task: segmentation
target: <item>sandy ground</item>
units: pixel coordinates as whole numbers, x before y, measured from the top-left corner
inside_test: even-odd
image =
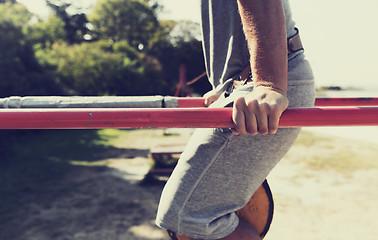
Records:
[[[276,240],[296,240],[329,239],[336,240],[377,239],[378,233],[378,165],[373,162],[378,160],[376,144],[363,143],[352,140],[333,138],[322,138],[306,133],[272,172],[268,178],[275,199],[275,213],[271,229],[265,239]],[[118,144],[120,148],[135,149],[125,155],[109,160],[107,166],[95,167],[78,167],[49,190],[53,192],[61,192],[60,197],[29,202],[23,206],[7,222],[6,232],[1,234],[7,239],[20,240],[130,240],[148,240],[169,239],[164,231],[154,226],[154,219],[158,202],[164,182],[146,185],[140,183],[150,166],[149,149],[157,144],[156,139],[148,137],[140,139],[140,137]],[[159,143],[185,143],[190,131],[181,129],[177,135]],[[347,166],[332,165],[324,160],[339,158]],[[353,165],[356,159],[363,162]],[[311,137],[311,141],[305,140]],[[366,163],[363,159],[369,159]]]

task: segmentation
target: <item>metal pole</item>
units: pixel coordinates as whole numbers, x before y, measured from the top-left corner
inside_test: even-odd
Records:
[[[4,109],[0,110],[0,129],[92,129],[115,128],[229,128],[233,127],[232,118],[232,108],[211,109],[205,108],[158,109],[92,109]],[[280,120],[280,127],[295,127],[342,126],[378,126],[378,107],[318,108],[305,108],[289,109],[284,112]]]
[[[373,98],[363,97],[359,98],[355,97],[357,98],[317,98],[315,102],[315,106],[364,106],[378,106],[378,98]]]
[[[183,108],[204,107],[204,98],[198,97],[182,98],[184,97],[160,96],[102,96],[93,97],[85,96],[33,96],[22,97],[12,96],[14,97],[0,98],[0,109],[15,108]],[[317,98],[314,106],[378,106],[378,98]]]
[[[365,97],[367,98],[317,98],[315,101],[315,106],[319,107],[334,106],[378,106],[378,98],[369,98]],[[187,107],[204,107],[204,99],[199,97],[195,98],[194,97],[192,98],[178,98],[178,107],[186,108]]]

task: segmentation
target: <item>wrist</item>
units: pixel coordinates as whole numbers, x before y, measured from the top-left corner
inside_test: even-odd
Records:
[[[280,87],[275,84],[271,82],[254,82],[254,86],[255,88],[262,87],[272,90],[281,94],[285,96],[287,95],[287,88],[285,87]]]

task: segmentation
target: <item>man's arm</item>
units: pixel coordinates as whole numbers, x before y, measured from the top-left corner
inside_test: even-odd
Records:
[[[255,87],[253,91],[244,97],[240,98],[235,101],[233,112],[233,119],[235,126],[235,133],[256,135],[258,133],[265,134],[269,133],[273,134],[277,132],[279,119],[282,113],[288,107],[288,101],[286,97],[287,85],[287,50],[286,27],[284,12],[281,0],[238,0],[239,11],[242,21],[244,31],[250,52],[250,61]]]

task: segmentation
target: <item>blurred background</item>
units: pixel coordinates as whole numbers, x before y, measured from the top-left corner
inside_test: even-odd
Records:
[[[211,89],[205,77],[191,85],[177,90],[181,68],[185,66],[184,79],[188,82],[205,72],[200,36],[200,0],[0,0],[0,98],[15,96],[72,96],[96,96],[201,95]],[[29,239],[47,240],[54,239],[124,239],[129,240],[168,239],[164,231],[157,229],[153,223],[160,193],[165,181],[145,182],[145,175],[155,164],[150,152],[159,144],[184,146],[191,133],[191,129],[172,129],[124,130],[107,129],[103,130],[0,130],[0,239],[24,240]],[[375,239],[378,210],[374,201],[378,196],[376,189],[378,169],[377,127],[353,128],[306,128],[291,151],[271,177],[277,204],[277,222],[268,239],[309,239],[358,239],[361,235],[366,239]],[[351,1],[332,0],[291,0],[293,15],[301,34],[306,56],[311,61],[316,79],[317,93],[319,97],[377,97],[378,87],[377,57],[378,53],[378,27],[377,2],[373,0]]]
[[[182,20],[164,20],[159,17],[159,13],[163,11],[163,5],[156,1],[34,1],[7,1],[1,4],[1,57],[0,70],[1,88],[0,96],[29,95],[151,95],[159,94],[166,95],[173,95],[177,85],[180,65],[185,64],[188,71],[186,75],[189,80],[203,73],[204,69],[198,23]],[[204,80],[192,86],[201,94],[210,88]]]
[[[1,90],[0,96],[53,94],[86,95],[147,95],[156,94],[173,95],[178,81],[179,67],[182,63],[187,65],[186,78],[188,82],[204,71],[200,39],[200,1],[162,0],[133,2],[85,0],[76,1],[62,0],[25,0],[13,1],[3,0],[1,20],[3,32],[1,42],[2,53],[8,60],[2,60],[0,67]],[[291,4],[294,18],[301,33],[307,58],[312,62],[318,89],[327,89],[335,87],[351,91],[343,94],[373,95],[378,88],[378,71],[375,65],[378,52],[378,31],[375,27],[378,23],[378,18],[375,12],[377,5],[376,1],[366,0],[359,4],[339,0],[330,2],[326,1],[292,0]],[[189,88],[197,94],[201,94],[210,88],[203,79]]]

